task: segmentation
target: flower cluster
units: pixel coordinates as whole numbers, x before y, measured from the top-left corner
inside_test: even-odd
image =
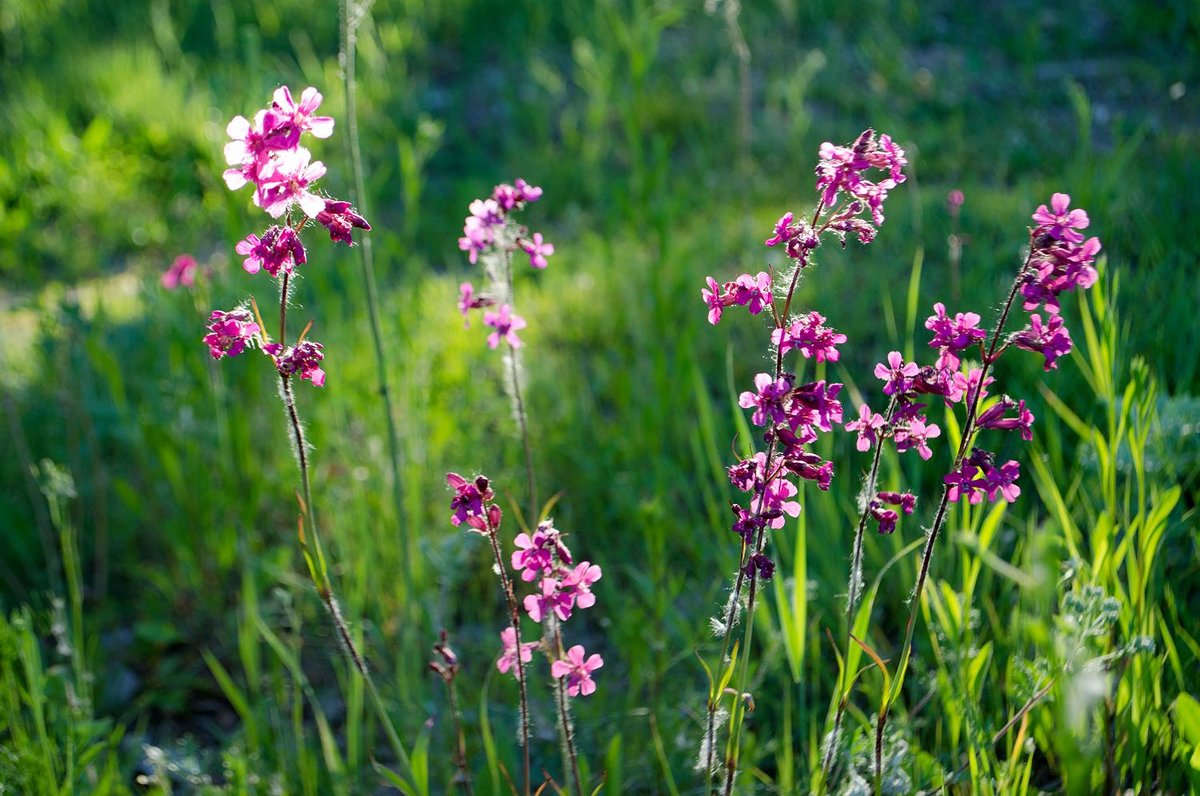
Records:
[[[319,364],[324,358],[322,344],[301,340],[296,345],[285,348],[277,343],[264,346],[264,350],[274,356],[278,372],[285,377],[296,375],[311,382],[319,387],[324,385],[325,375]]]
[[[899,507],[905,515],[911,515],[915,508],[916,497],[910,493],[904,492],[882,491],[876,493],[875,497],[868,502],[868,511],[870,515],[878,524],[878,529],[881,534],[889,534],[894,531],[900,514],[893,509],[886,508],[890,505]]]
[[[490,348],[496,349],[503,339],[512,348],[520,348],[521,342],[516,332],[526,326],[525,319],[513,312],[511,290],[511,257],[518,249],[529,256],[530,264],[534,269],[545,269],[556,248],[539,233],[532,233],[524,226],[516,222],[513,215],[541,197],[544,190],[518,178],[514,185],[502,184],[496,186],[489,198],[474,200],[469,206],[462,237],[458,241],[460,250],[468,252],[468,260],[473,264],[482,262],[488,282],[488,288],[480,295],[470,281],[461,284],[458,308],[469,326],[470,310],[498,306],[496,311],[486,310],[483,322],[494,330],[487,339]]]
[[[223,176],[230,190],[237,190],[251,183],[254,187],[253,203],[274,219],[281,220],[259,234],[250,234],[236,244],[235,251],[243,257],[243,270],[252,275],[264,270],[271,278],[281,278],[282,317],[286,315],[290,278],[297,268],[307,262],[307,254],[299,234],[311,220],[325,227],[333,241],[353,245],[352,229],[370,230],[370,224],[346,202],[314,194],[313,184],[326,173],[321,161],[313,162],[310,151],[300,145],[304,133],[323,139],[332,135],[334,119],[315,115],[323,97],[315,87],[306,88],[297,102],[286,85],[276,90],[269,105],[256,113],[251,121],[238,115],[226,126],[230,140],[223,149],[228,167]],[[294,375],[323,387],[326,375],[319,365],[323,358],[322,345],[301,339],[294,345],[270,341],[260,324],[250,323],[248,311],[242,309],[213,314],[205,341],[215,358],[239,354],[254,337],[262,351],[272,357],[277,370],[285,379]],[[293,221],[292,209],[298,206],[303,214]],[[175,280],[184,284],[182,275]]]
[[[1043,305],[1048,313],[1057,317],[1059,310],[1058,296],[1077,287],[1087,290],[1098,277],[1092,263],[1102,247],[1097,236],[1086,239],[1080,231],[1091,225],[1086,210],[1070,208],[1070,196],[1063,193],[1054,193],[1049,208],[1042,204],[1033,215],[1033,220],[1037,225],[1032,234],[1031,258],[1023,274],[1021,290],[1025,311],[1032,311]]]
[[[219,359],[225,356],[235,356],[243,352],[247,346],[253,346],[257,340],[261,330],[247,309],[239,307],[228,311],[213,311],[207,328],[209,332],[202,340],[208,346],[213,359]]]
[[[569,620],[576,609],[590,608],[597,601],[591,587],[602,577],[601,567],[586,561],[576,563],[560,532],[550,520],[544,520],[532,533],[520,532],[514,540],[515,549],[509,562],[522,581],[534,585],[535,592],[525,596],[521,604],[530,618],[540,624],[548,619],[560,623]],[[556,633],[546,635],[542,642],[520,642],[516,627],[510,626],[501,632],[502,652],[496,663],[499,672],[518,674],[517,662],[530,663],[533,650],[541,646],[551,660],[551,675],[557,679],[566,678],[567,691],[571,696],[590,695],[597,688],[590,674],[604,664],[600,655],[586,656],[583,646],[574,645],[564,654],[549,639],[558,637]],[[446,481],[454,492],[450,504],[452,525],[467,525],[471,531],[497,541],[504,514],[495,501],[495,494],[485,476],[468,479],[456,473],[448,473]],[[507,575],[501,575],[507,591],[511,589]]]
[[[728,468],[731,484],[750,496],[748,507],[733,503],[733,528],[744,544],[741,572],[751,578],[771,578],[774,566],[765,554],[765,530],[783,528],[786,516],[796,517],[800,511],[798,481],[808,480],[827,491],[833,475],[833,465],[808,449],[821,432],[828,432],[844,420],[839,395],[843,385],[819,380],[797,385],[796,375],[784,368],[784,356],[794,351],[816,363],[837,362],[846,336],[826,325],[826,317],[815,311],[789,314],[797,281],[826,234],[845,245],[847,233],[854,233],[862,243],[869,243],[884,220],[883,207],[888,191],[904,181],[905,154],[888,135],[878,136],[868,128],[849,148],[823,143],[816,172],[819,200],[810,218],[804,219],[789,211],[778,220],[765,246],[782,246],[791,264],[783,279],[766,272],[745,273],[723,284],[708,276],[701,297],[708,308],[708,321],[715,326],[729,306],[745,306],[752,316],[769,309],[773,322],[770,339],[776,365],[775,371],[756,374],[753,390],[740,393],[739,406],[753,410],[752,423],[764,427],[763,438],[768,447]],[[928,432],[914,425],[909,445],[921,448]],[[896,375],[897,385],[918,375],[901,367]],[[866,435],[870,440],[883,424],[882,419]]]
[[[948,313],[943,303],[935,303],[924,325],[932,334],[928,345],[938,353],[935,362],[924,366],[904,361],[900,352],[891,352],[886,362],[876,365],[875,374],[884,384],[881,392],[890,399],[887,412],[881,414],[862,403],[857,418],[845,425],[846,431],[857,432],[857,447],[862,452],[889,438],[899,453],[915,448],[924,460],[933,455],[927,441],[940,436],[940,428],[928,422],[923,412],[929,396],[941,398],[947,407],[962,404],[966,416],[964,446],[952,471],[944,477],[948,500],[975,503],[1000,499],[1011,502],[1019,496],[1019,464],[1011,459],[997,466],[995,454],[979,447],[964,453],[976,430],[1018,431],[1022,440],[1031,441],[1034,416],[1024,402],[1004,395],[988,402],[988,389],[995,381],[986,372],[1010,346],[1042,354],[1046,371],[1055,368],[1057,359],[1071,351],[1071,340],[1058,309],[1057,296],[1068,289],[1091,286],[1097,276],[1091,262],[1101,246],[1095,237],[1085,241],[1078,231],[1089,224],[1085,211],[1069,209],[1069,196],[1055,193],[1049,209],[1043,204],[1032,217],[1037,225],[1031,236],[1031,250],[1013,288],[1026,298],[1023,307],[1028,311],[1044,306],[1049,315],[1045,323],[1037,312],[1030,315],[1028,326],[999,340],[988,341],[989,331],[979,327],[980,315],[972,312]],[[867,512],[878,521],[881,534],[894,531],[897,514],[883,506],[887,501],[881,495],[868,504]],[[974,367],[964,363],[963,354],[974,351],[984,366]]]

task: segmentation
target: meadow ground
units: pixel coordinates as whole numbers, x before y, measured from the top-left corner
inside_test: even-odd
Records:
[[[537,477],[576,553],[604,567],[596,606],[572,620],[572,638],[604,656],[596,695],[574,701],[584,778],[610,793],[705,793],[695,765],[705,722],[706,670],[720,655],[708,620],[722,608],[738,558],[726,468],[751,434],[737,397],[769,363],[760,319],[730,315],[713,329],[699,294],[705,280],[782,264],[762,243],[781,214],[812,208],[817,148],[874,127],[907,148],[910,178],[889,197],[886,222],[870,247],[823,245],[796,296],[850,339],[821,377],[844,383],[847,408],[877,394],[870,369],[891,350],[921,354],[934,301],[992,319],[1028,242],[1029,215],[1059,190],[1086,209],[1105,248],[1098,285],[1062,305],[1076,348],[1051,375],[1032,357],[1000,365],[1003,391],[1026,399],[1037,418],[1033,443],[1019,449],[1023,495],[1010,508],[954,508],[923,594],[909,675],[889,723],[886,791],[1183,793],[1200,785],[1200,557],[1195,510],[1200,471],[1199,213],[1200,17],[1189,3],[964,4],[885,0],[719,4],[564,0],[378,0],[363,18],[358,45],[358,115],[400,468],[394,474],[357,251],[312,242],[293,313],[325,344],[327,386],[297,390],[313,449],[314,497],[344,609],[399,733],[433,793],[454,788],[450,716],[442,683],[426,668],[440,629],[448,629],[462,666],[458,693],[476,791],[506,794],[502,768],[515,772],[516,686],[493,668],[505,612],[486,545],[450,525],[445,472],[488,473],[506,510],[525,499],[525,466],[505,392],[502,360],[455,311],[459,282],[473,274],[457,244],[469,201],[520,175],[546,190],[525,218],[557,246],[545,272],[518,270],[528,407]],[[232,245],[262,225],[261,212],[221,180],[226,122],[263,106],[277,85],[318,86],[339,126],[313,148],[334,194],[350,191],[338,16],[300,2],[185,0],[134,5],[8,0],[0,11],[0,451],[0,793],[357,793],[383,791],[395,759],[308,577],[296,535],[296,467],[273,375],[246,358],[213,363],[200,340],[209,311],[255,294],[263,307],[279,299],[264,274],[246,275]],[[747,683],[755,704],[742,737],[739,792],[803,792],[815,787],[846,627],[845,598],[860,476],[871,460],[841,431],[817,444],[837,470],[831,491],[805,490],[803,513],[772,538],[777,571],[756,608]],[[915,521],[865,543],[866,598],[859,635],[895,671],[923,537]],[[870,792],[871,724],[886,686],[869,668],[847,706],[848,746],[837,792]],[[930,463],[884,455],[881,484],[911,488],[931,508],[953,455],[943,448]],[[560,772],[550,688],[532,678],[534,771]],[[202,264],[194,289],[165,290],[160,274],[184,252]],[[952,189],[965,197],[956,222],[946,203]]]

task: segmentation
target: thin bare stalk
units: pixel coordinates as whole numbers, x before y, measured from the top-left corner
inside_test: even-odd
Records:
[[[468,764],[466,749],[466,743],[456,691],[453,681],[447,681],[446,685],[451,714],[456,738],[455,763],[458,770],[458,781],[460,786],[468,796],[473,796],[473,791]]]
[[[510,348],[506,355],[509,361],[514,405],[523,445],[530,515],[528,515],[531,527],[536,524],[539,513],[535,475],[530,435],[528,428],[527,416],[524,403],[517,349]]]
[[[848,662],[857,607],[862,588],[862,574],[863,542],[868,519],[871,495],[875,492],[884,441],[880,439],[876,444],[871,467],[863,483],[862,498],[864,502],[853,543],[851,566],[848,584],[847,613],[847,630],[844,648],[847,652],[843,659]],[[839,675],[837,689],[837,703],[833,725],[822,763],[823,781],[822,790],[834,773],[832,769],[841,729],[845,706],[844,692],[848,675],[847,668],[843,666]],[[887,407],[886,414],[890,423],[896,404],[894,396]]]
[[[881,771],[883,737],[890,710],[898,698],[909,663],[917,616],[935,545],[948,513],[950,487],[946,484],[928,535],[912,598],[900,660],[892,681],[892,686],[882,709],[876,727],[875,771]],[[971,398],[959,447],[954,461],[953,470],[958,472],[969,450],[975,431],[979,404],[988,373],[1000,349],[1003,331],[1032,255],[1032,248],[1013,283],[996,325],[987,353],[983,357],[979,381]]]
[[[302,533],[300,538],[307,559],[308,538],[311,537],[313,551],[316,557],[316,567],[309,559],[309,570],[319,595],[331,618],[343,650],[363,680],[393,750],[407,771],[411,771],[410,759],[396,730],[363,657],[356,644],[341,611],[332,584],[318,529],[312,496],[308,448],[289,376],[280,374],[280,393],[286,412],[300,472],[304,503],[301,530],[307,524],[307,533]],[[280,341],[282,345],[286,339],[289,275],[285,270],[281,282],[280,315]]]
[[[510,346],[506,353],[510,369],[510,393],[523,445],[529,505],[528,521],[531,527],[535,525],[540,512],[539,508],[531,443],[520,375],[519,349]],[[502,273],[499,277],[507,292],[507,303],[515,307],[515,296],[511,252],[506,251],[502,258]]]
[[[415,540],[409,537],[404,519],[401,474],[401,452],[388,376],[388,364],[384,348],[371,236],[365,235],[359,243],[359,259],[365,290],[369,324],[376,363],[377,388],[384,408],[387,432],[396,520],[402,536],[407,554],[403,557],[406,594],[412,596],[412,568],[410,563],[416,557]],[[346,139],[352,174],[351,200],[361,215],[367,216],[366,198],[356,105],[356,34],[358,26],[372,3],[356,3],[351,0],[341,0],[341,62],[345,95],[348,132]]]
[[[736,777],[740,754],[740,733],[746,710],[745,701],[749,672],[749,655],[743,655],[739,689],[734,701],[734,708],[731,712],[730,723],[731,742],[726,764],[726,776],[724,790],[725,796],[730,796]],[[749,650],[753,637],[754,622],[753,613],[757,589],[758,577],[751,577],[748,595],[747,616],[745,622],[745,649]],[[759,543],[765,546],[765,538]]]

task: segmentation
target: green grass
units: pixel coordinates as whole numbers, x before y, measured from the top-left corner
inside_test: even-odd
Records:
[[[851,337],[842,363],[827,372],[854,396],[873,390],[868,368],[894,347],[919,351],[931,302],[988,314],[1018,262],[1030,211],[1062,189],[1088,210],[1108,256],[1104,279],[1084,302],[1064,304],[1077,349],[1049,379],[1033,361],[1002,365],[1004,389],[1034,403],[1037,441],[1021,454],[1023,498],[1006,511],[960,508],[939,544],[887,757],[896,788],[938,786],[960,769],[951,792],[1097,792],[1110,784],[1176,793],[1200,786],[1200,694],[1189,675],[1200,661],[1196,518],[1197,282],[1195,84],[1196,15],[1184,7],[1012,4],[997,12],[903,2],[746,4],[741,21],[752,50],[754,134],[743,162],[736,130],[737,69],[723,20],[684,3],[378,2],[360,44],[360,110],[404,469],[402,505],[395,504],[358,269],[346,252],[314,244],[296,310],[327,348],[329,386],[298,391],[314,448],[316,498],[340,594],[418,770],[426,759],[431,792],[450,791],[450,723],[443,689],[424,666],[442,626],[464,662],[459,691],[477,793],[507,793],[498,765],[516,772],[514,686],[491,672],[504,614],[485,548],[449,527],[444,472],[482,470],[519,501],[524,473],[496,358],[452,306],[466,264],[454,244],[468,200],[519,174],[547,188],[528,220],[558,246],[547,272],[519,274],[536,461],[543,490],[563,491],[554,515],[578,554],[604,566],[598,605],[572,622],[572,640],[605,654],[598,697],[577,702],[577,724],[591,779],[611,793],[701,793],[695,771],[708,683],[695,653],[718,655],[706,621],[722,605],[737,553],[728,530],[730,441],[745,422],[735,396],[761,367],[761,328],[740,316],[710,328],[698,293],[704,278],[763,266],[762,240],[779,214],[809,206],[816,146],[875,126],[910,148],[913,178],[889,199],[889,218],[871,248],[823,249],[797,297]],[[318,85],[340,118],[336,20],[299,3],[195,1],[133,10],[14,2],[0,14],[0,273],[5,457],[0,458],[0,700],[0,783],[14,793],[137,792],[139,775],[157,792],[369,793],[397,768],[359,680],[345,667],[295,540],[295,468],[271,376],[250,359],[211,363],[199,341],[206,312],[254,292],[269,307],[273,287],[241,272],[231,246],[261,219],[219,177],[224,122],[261,105],[276,84]],[[825,443],[839,473],[830,494],[807,490],[803,517],[775,538],[779,572],[757,611],[741,784],[774,793],[809,789],[840,664],[827,634],[844,639],[844,595],[858,474],[866,464],[840,434]],[[859,637],[893,667],[901,643],[919,532],[913,522],[893,537],[867,539],[867,594]],[[852,752],[868,782],[873,718],[886,687],[876,666],[860,676],[848,712]],[[948,300],[946,191],[965,191],[962,301]],[[549,687],[534,678],[535,768],[558,772]],[[162,291],[156,275],[182,250],[215,269],[195,295]],[[921,484],[924,506],[933,501],[937,470],[886,458],[882,484]],[[333,140],[314,144],[335,194],[349,186],[341,118]],[[46,458],[74,477],[74,494],[46,487]]]

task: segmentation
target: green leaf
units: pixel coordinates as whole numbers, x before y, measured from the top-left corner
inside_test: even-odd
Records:
[[[1200,702],[1188,693],[1180,693],[1172,706],[1173,720],[1181,738],[1194,747],[1200,747]]]

